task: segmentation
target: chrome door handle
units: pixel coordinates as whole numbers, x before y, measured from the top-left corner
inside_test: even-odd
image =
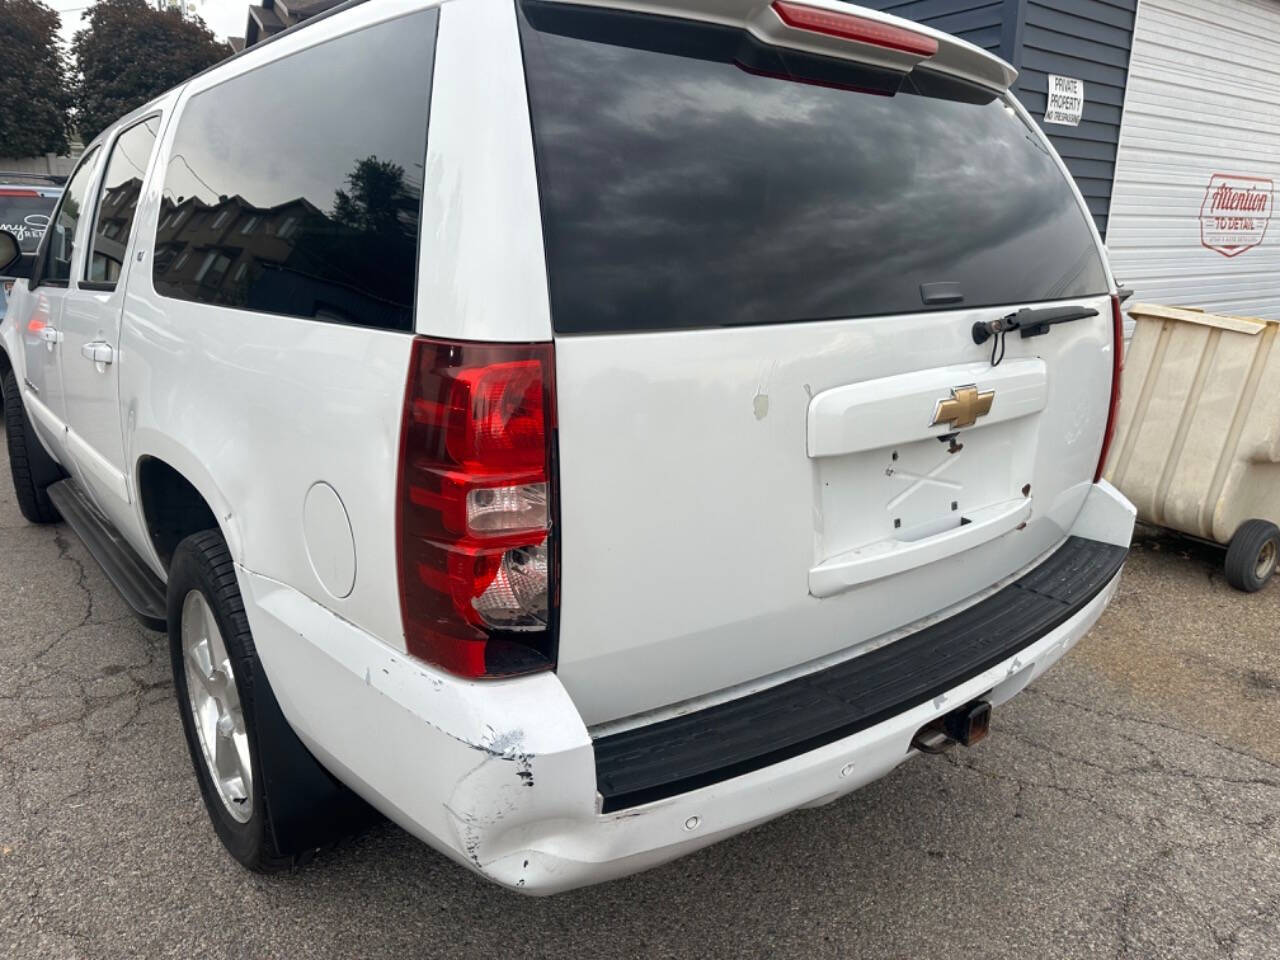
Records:
[[[112,346],[104,341],[91,341],[82,345],[81,352],[84,357],[96,363],[109,364],[113,362],[114,356],[114,351]]]
[[[63,338],[63,334],[55,328],[46,325],[39,331],[39,338],[43,341],[49,344],[55,344],[61,342]]]

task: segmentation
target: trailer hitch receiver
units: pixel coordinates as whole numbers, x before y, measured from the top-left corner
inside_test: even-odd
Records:
[[[991,704],[985,700],[978,699],[958,708],[936,719],[918,731],[912,742],[912,747],[922,752],[935,754],[943,752],[956,744],[972,746],[987,736],[990,726]]]

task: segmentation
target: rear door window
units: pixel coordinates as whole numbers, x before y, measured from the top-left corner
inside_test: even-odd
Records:
[[[165,176],[153,264],[153,286],[164,296],[227,307],[389,329],[411,330],[434,43],[438,10],[431,9],[347,34],[259,67],[191,97],[180,117]]]
[[[765,46],[740,29],[673,19],[524,0],[521,28],[541,192],[554,327],[564,333],[678,329],[845,318],[1068,298],[1106,292],[1105,270],[1083,211],[1052,155],[1009,105],[993,93],[918,69],[908,76]]]
[[[140,197],[147,166],[158,135],[160,116],[153,116],[138,123],[121,133],[112,146],[100,189],[86,279],[92,283],[115,284],[120,275],[125,251]]]

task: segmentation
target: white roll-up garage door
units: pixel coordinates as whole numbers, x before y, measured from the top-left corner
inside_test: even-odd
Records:
[[[1280,318],[1280,222],[1272,222],[1276,187],[1280,185],[1280,0],[1140,0],[1120,134],[1107,241],[1116,278],[1135,290],[1135,299],[1238,315]]]

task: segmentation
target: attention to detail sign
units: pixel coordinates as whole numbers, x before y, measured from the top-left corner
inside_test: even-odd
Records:
[[[1273,208],[1273,181],[1265,178],[1225,174],[1213,174],[1210,178],[1200,212],[1201,241],[1203,246],[1227,257],[1234,257],[1260,244],[1265,236]]]

